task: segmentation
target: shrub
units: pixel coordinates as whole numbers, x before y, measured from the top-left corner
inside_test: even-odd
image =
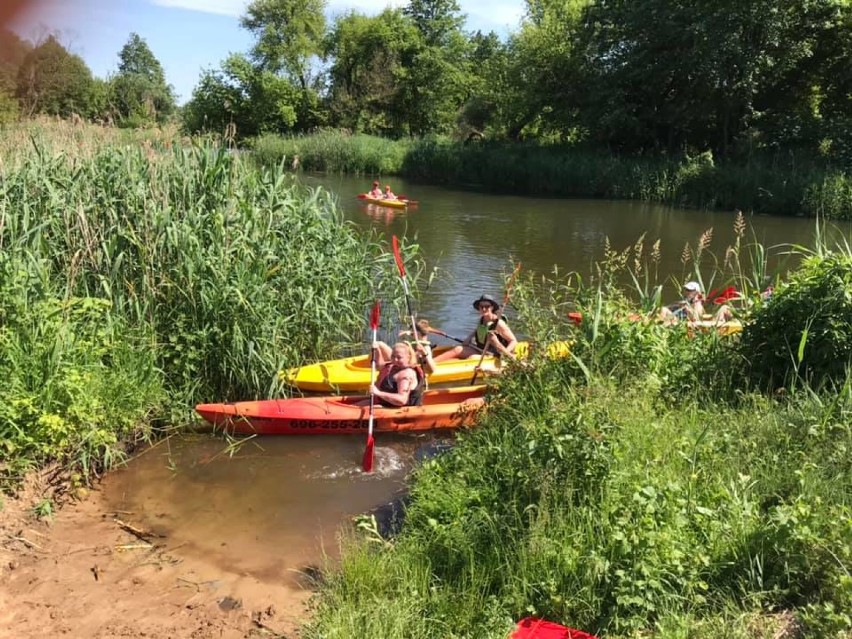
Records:
[[[753,383],[766,388],[778,388],[797,379],[807,380],[817,386],[827,383],[840,383],[846,376],[852,362],[852,253],[839,251],[812,255],[806,259],[786,284],[777,290],[770,301],[756,310],[753,321],[746,326],[742,336],[741,349],[743,359],[750,362],[747,373]]]

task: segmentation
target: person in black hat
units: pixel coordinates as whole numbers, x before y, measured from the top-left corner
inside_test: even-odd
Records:
[[[456,358],[463,359],[482,354],[483,350],[498,357],[507,357],[515,360],[514,351],[517,345],[517,339],[507,323],[504,317],[499,314],[500,305],[493,297],[483,294],[473,302],[473,306],[480,314],[480,319],[478,325],[465,340],[463,345],[457,346],[437,355],[433,359],[435,363]]]

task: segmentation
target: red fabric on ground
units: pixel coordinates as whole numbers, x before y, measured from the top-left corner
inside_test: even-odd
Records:
[[[516,629],[509,639],[598,639],[596,637],[580,630],[569,628],[556,623],[536,618],[528,617],[518,622]]]

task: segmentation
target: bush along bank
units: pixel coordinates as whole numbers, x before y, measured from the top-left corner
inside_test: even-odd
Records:
[[[129,440],[150,437],[152,425],[184,423],[194,402],[266,396],[276,390],[276,371],[309,359],[334,356],[363,329],[363,311],[375,294],[376,270],[390,265],[373,237],[359,236],[339,218],[331,195],[301,189],[280,169],[259,171],[253,164],[214,146],[182,146],[168,142],[127,146],[112,144],[75,156],[75,150],[55,151],[48,135],[17,151],[16,161],[4,165],[0,187],[0,376],[0,475],[12,483],[27,468],[53,460],[88,471],[112,463]]]
[[[716,161],[709,152],[675,158],[628,157],[569,146],[552,146],[530,143],[483,142],[463,143],[442,138],[394,141],[360,134],[354,135],[328,130],[300,137],[263,136],[248,143],[258,161],[264,165],[278,164],[293,165],[293,158],[299,156],[298,166],[304,170],[372,175],[396,175],[453,188],[473,188],[488,192],[557,197],[586,197],[651,201],[689,208],[737,210],[780,215],[852,220],[852,180],[847,171],[819,161],[783,156],[753,158],[741,163]]]
[[[628,294],[618,290],[608,266],[603,264],[596,284],[561,278],[541,285],[529,280],[515,286],[512,299],[533,339],[573,338],[573,357],[514,369],[496,382],[487,413],[476,428],[461,435],[454,450],[425,464],[415,474],[404,526],[396,538],[380,538],[368,519],[348,541],[341,567],[331,570],[305,637],[379,636],[394,638],[505,637],[518,617],[536,614],[607,637],[715,638],[848,637],[852,629],[852,383],[848,366],[829,370],[818,385],[794,366],[788,367],[781,394],[750,362],[765,341],[779,338],[765,318],[788,307],[773,301],[745,312],[742,339],[626,319]],[[836,285],[833,262],[842,251],[815,255],[783,285],[791,296],[806,280]],[[852,318],[839,307],[826,309],[841,345]],[[790,333],[804,333],[809,321],[806,313],[788,316]],[[579,330],[558,319],[569,307],[584,313]]]

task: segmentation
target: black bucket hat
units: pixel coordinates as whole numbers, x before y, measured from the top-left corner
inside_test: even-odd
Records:
[[[482,294],[478,299],[473,302],[473,307],[477,310],[479,310],[480,303],[485,302],[491,304],[495,312],[500,309],[500,304],[492,297],[488,295]]]

